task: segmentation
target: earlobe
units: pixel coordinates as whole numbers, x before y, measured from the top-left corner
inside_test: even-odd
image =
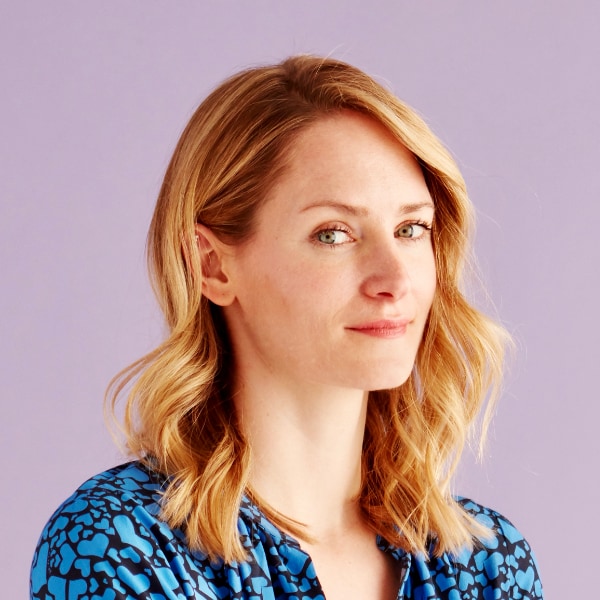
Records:
[[[226,245],[221,242],[209,228],[201,224],[195,224],[195,241],[200,260],[202,283],[202,294],[214,303],[220,306],[226,306],[231,304],[235,297],[226,267],[227,261]]]

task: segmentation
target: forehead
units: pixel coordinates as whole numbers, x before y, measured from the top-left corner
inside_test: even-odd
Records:
[[[280,180],[274,187],[294,185],[300,188],[323,185],[333,192],[339,187],[341,193],[351,193],[354,189],[359,196],[362,188],[370,194],[386,190],[405,188],[407,194],[428,194],[421,167],[412,153],[387,129],[376,120],[360,113],[348,111],[323,116],[300,132],[291,142],[283,156],[283,165]]]
[[[371,117],[356,111],[344,110],[339,112],[323,115],[299,132],[292,141],[287,150],[287,155],[291,160],[296,155],[306,151],[314,152],[316,146],[323,150],[332,145],[360,140],[365,156],[373,150],[374,145],[387,145],[389,152],[397,152],[407,156],[412,154],[383,124]]]

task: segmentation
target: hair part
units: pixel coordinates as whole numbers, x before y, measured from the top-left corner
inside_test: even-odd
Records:
[[[297,55],[276,65],[254,68],[236,74],[213,91],[197,109],[180,138],[162,184],[148,237],[148,258],[153,287],[168,324],[169,335],[159,347],[114,377],[106,394],[113,412],[117,401],[128,390],[123,425],[129,451],[169,477],[162,501],[162,517],[173,527],[184,528],[190,548],[201,550],[213,559],[242,560],[245,556],[236,527],[242,495],[249,494],[275,524],[306,540],[308,532],[258,499],[248,487],[252,454],[234,415],[230,384],[234,364],[223,316],[201,293],[201,265],[193,242],[195,223],[202,223],[227,243],[238,244],[252,236],[255,213],[287,166],[285,159],[297,135],[319,119],[348,110],[360,112],[379,122],[418,159],[435,205],[433,240],[437,273],[437,290],[411,377],[399,388],[370,393],[363,451],[362,485],[359,501],[368,525],[391,543],[412,552],[435,553],[458,550],[489,532],[468,515],[450,494],[450,482],[469,431],[483,406],[498,393],[506,332],[468,303],[461,289],[472,224],[472,209],[462,176],[449,153],[414,111],[360,70],[339,60]]]

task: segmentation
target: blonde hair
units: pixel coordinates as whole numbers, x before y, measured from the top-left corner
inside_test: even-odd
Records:
[[[233,359],[221,311],[201,295],[201,266],[193,242],[196,222],[202,223],[227,243],[237,243],[251,236],[255,212],[285,167],[285,156],[298,133],[322,117],[345,110],[358,111],[383,124],[418,159],[437,210],[432,233],[437,271],[437,291],[411,377],[400,388],[370,393],[363,451],[363,482],[358,500],[370,527],[390,542],[409,551],[428,554],[434,539],[434,555],[468,546],[485,532],[452,497],[449,485],[468,432],[489,395],[494,396],[501,376],[504,331],[468,303],[460,290],[473,214],[462,176],[449,153],[414,111],[359,69],[338,60],[296,55],[276,65],[249,69],[226,80],[199,106],[182,134],[164,178],[149,233],[148,255],[153,284],[170,332],[161,345],[115,377],[107,393],[113,412],[118,398],[129,388],[123,425],[130,451],[169,477],[162,501],[162,517],[173,527],[184,527],[189,546],[226,561],[241,560],[245,555],[237,534],[238,513],[243,494],[253,494],[248,484],[250,452],[233,412],[230,386]],[[261,508],[277,525],[303,537],[303,529],[258,500]]]

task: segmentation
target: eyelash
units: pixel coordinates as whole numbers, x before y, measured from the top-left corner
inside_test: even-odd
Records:
[[[323,227],[316,231],[312,236],[312,240],[314,244],[323,247],[327,247],[333,249],[345,244],[346,242],[334,244],[328,244],[319,240],[319,236],[324,233],[331,232],[340,232],[345,234],[350,237],[352,237],[350,228],[337,224],[334,225]]]
[[[424,238],[432,229],[432,224],[421,220],[414,221],[410,221],[402,224],[395,230],[395,238],[411,242],[417,242]],[[342,232],[352,238],[351,230],[345,226],[337,224],[333,224],[330,226],[323,227],[314,232],[311,239],[314,244],[321,247],[328,247],[333,250],[349,242],[345,242],[328,244],[319,240],[320,235],[327,232]],[[396,235],[399,230],[409,226],[423,227],[423,233],[417,237],[403,237]]]
[[[400,236],[396,236],[398,239],[402,239],[411,242],[416,242],[420,240],[432,231],[432,224],[421,220],[416,221],[411,221],[403,224],[399,226],[396,232],[400,230],[401,228],[409,226],[413,226],[422,227],[424,231],[420,236],[411,238],[401,238]]]

